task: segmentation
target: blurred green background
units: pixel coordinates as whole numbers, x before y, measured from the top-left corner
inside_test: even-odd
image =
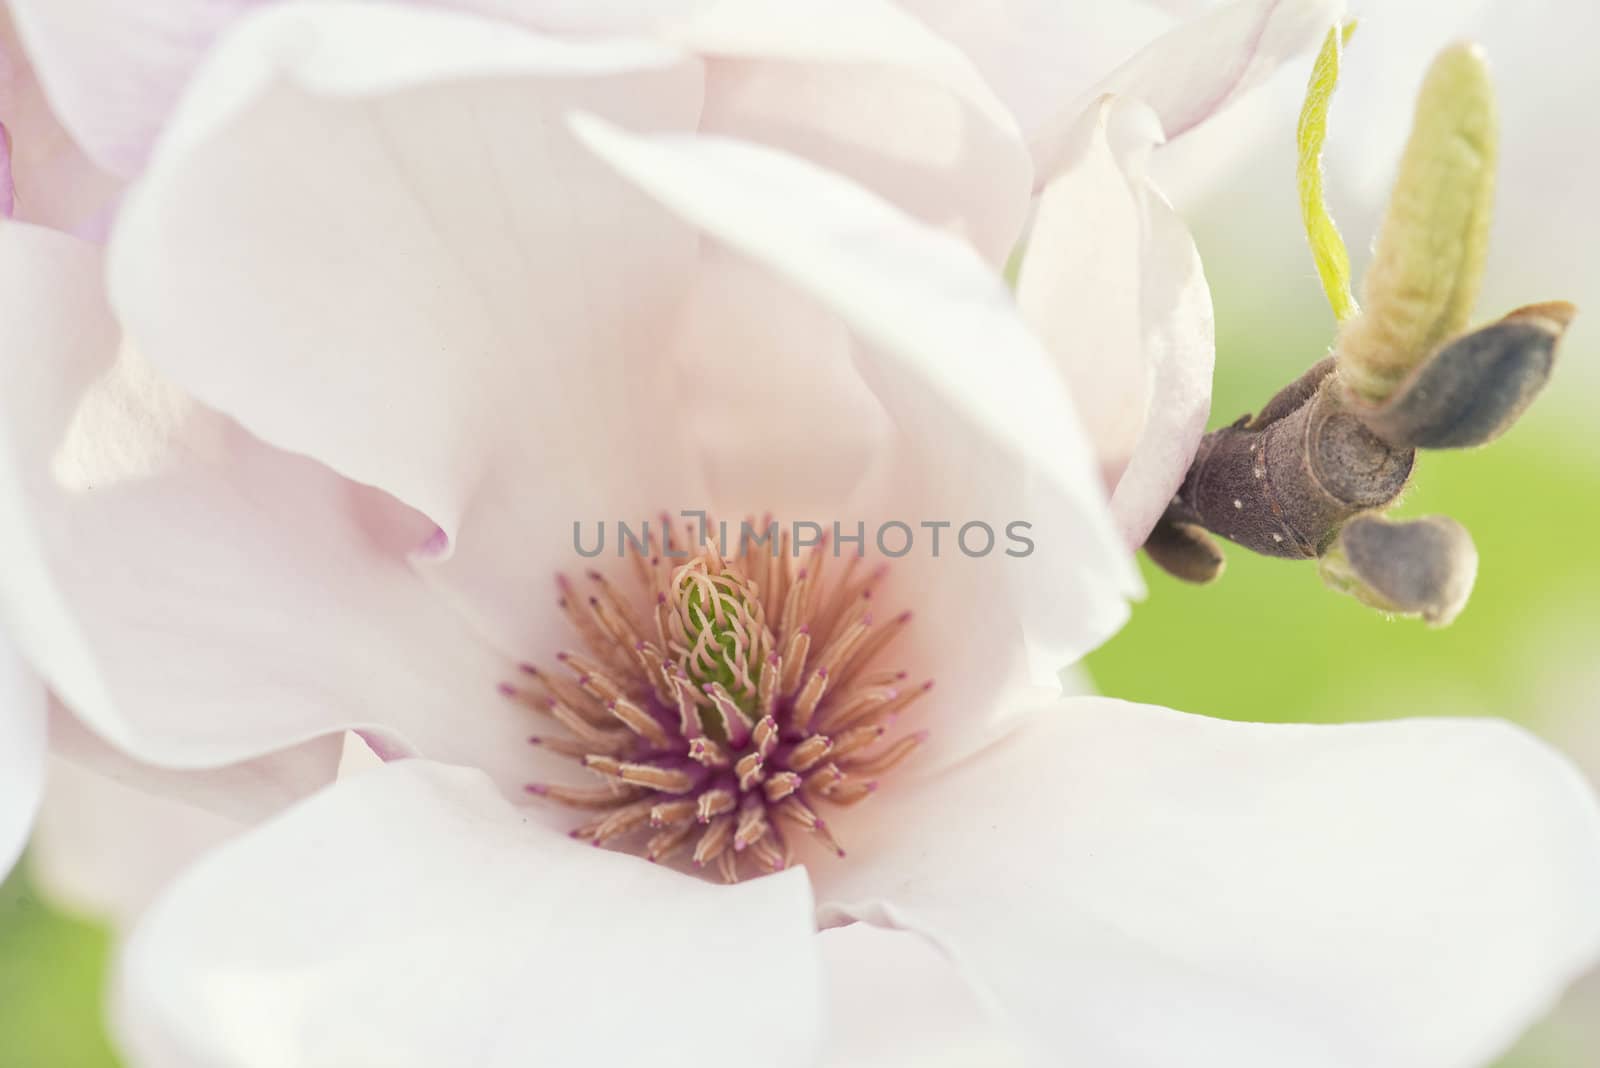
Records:
[[[1135,609],[1131,625],[1087,662],[1097,685],[1108,694],[1234,719],[1326,722],[1435,714],[1504,715],[1539,731],[1583,761],[1600,755],[1586,750],[1584,730],[1600,669],[1585,669],[1596,634],[1592,608],[1600,594],[1600,562],[1591,550],[1600,478],[1600,461],[1580,445],[1587,429],[1581,397],[1582,353],[1567,351],[1551,394],[1507,437],[1486,449],[1464,454],[1426,454],[1402,510],[1405,514],[1449,513],[1470,528],[1483,558],[1477,587],[1466,613],[1448,630],[1431,630],[1414,621],[1390,620],[1322,587],[1312,566],[1257,558],[1231,548],[1224,578],[1209,588],[1186,587],[1145,566],[1151,596]],[[100,1001],[112,939],[99,926],[53,912],[19,875],[0,890],[0,1065],[4,1068],[98,1068],[115,1063],[100,1025]],[[1248,298],[1248,280],[1212,273],[1218,311],[1219,353],[1214,423],[1224,423],[1258,404],[1322,352],[1332,324],[1307,269],[1305,305],[1264,311]],[[1503,1063],[1506,1068],[1580,1068],[1594,1063],[1582,989],[1567,1008],[1539,1027]]]

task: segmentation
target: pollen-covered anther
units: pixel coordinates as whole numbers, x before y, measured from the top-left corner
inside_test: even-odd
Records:
[[[912,621],[910,612],[885,616],[878,593],[888,569],[863,567],[859,556],[836,562],[827,540],[799,554],[786,534],[771,541],[746,540],[735,554],[700,538],[692,525],[684,536],[675,533],[634,546],[632,568],[644,589],[634,596],[593,570],[581,592],[570,579],[558,578],[559,603],[583,644],[556,656],[565,673],[521,665],[530,687],[502,686],[503,693],[564,728],[567,736],[534,735],[529,742],[573,760],[605,781],[593,787],[533,783],[527,792],[594,814],[570,833],[596,845],[628,847],[655,863],[675,859],[727,881],[791,866],[797,834],[844,857],[818,807],[855,804],[875,792],[878,778],[920,747],[926,732],[889,737],[892,721],[932,687],[875,663]]]

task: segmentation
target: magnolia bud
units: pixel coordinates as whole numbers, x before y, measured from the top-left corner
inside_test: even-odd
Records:
[[[1466,326],[1481,283],[1488,244],[1495,181],[1497,133],[1494,96],[1481,48],[1463,43],[1445,50],[1433,63],[1422,85],[1412,129],[1371,262],[1362,282],[1362,312],[1344,323],[1337,344],[1340,372],[1351,392],[1369,403],[1382,403],[1423,359]]]
[[[1377,515],[1362,515],[1345,524],[1336,542],[1321,560],[1319,570],[1327,584],[1381,610],[1404,615],[1418,615],[1433,626],[1444,626],[1454,620],[1466,603],[1473,587],[1478,567],[1478,555],[1469,533],[1458,523],[1440,515],[1407,522],[1391,521]]]
[[[1367,427],[1398,447],[1449,448],[1476,446],[1493,440],[1510,427],[1543,388],[1551,373],[1558,343],[1577,311],[1567,302],[1552,302],[1518,309],[1498,321],[1462,335],[1445,344],[1412,373],[1381,406],[1368,406],[1353,397],[1346,398]]]

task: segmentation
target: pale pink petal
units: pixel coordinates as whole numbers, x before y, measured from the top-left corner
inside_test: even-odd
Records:
[[[47,722],[45,689],[28,666],[0,633],[0,881],[10,871],[27,841],[39,803],[44,781]]]
[[[461,10],[520,24],[539,31],[559,34],[588,35],[656,36],[690,19],[699,11],[726,0],[416,0],[433,6]]]
[[[1025,1064],[1022,1048],[1006,1030],[991,1019],[958,969],[927,941],[915,934],[860,923],[824,930],[818,936],[829,1010],[828,1034],[821,1063],[824,1068],[1017,1068]]]
[[[790,151],[857,181],[923,221],[963,234],[993,263],[1003,263],[1018,238],[1027,212],[1032,179],[1030,156],[1014,121],[961,52],[886,0],[816,0],[800,5],[787,0],[745,0],[736,4],[714,4],[669,34],[671,39],[708,58],[705,112],[698,127],[702,132],[754,140]]]
[[[342,748],[340,735],[332,734],[250,761],[209,770],[169,771],[132,760],[98,739],[63,708],[52,708],[50,773],[30,852],[30,876],[55,905],[126,927],[173,876],[202,852],[335,780]]]
[[[38,82],[8,10],[0,8],[0,125],[4,162],[0,175],[0,216],[17,218],[97,239],[102,237],[119,189],[119,183],[90,162],[58,121]]]
[[[10,135],[4,124],[0,122],[0,217],[9,218],[13,217],[15,204],[15,189],[11,164]]]
[[[694,462],[703,469],[709,500],[689,503],[709,505],[718,516],[734,519],[781,510],[783,520],[832,518],[843,502],[869,483],[875,463],[885,456],[897,436],[893,424],[854,361],[852,332],[827,304],[721,246],[707,243],[698,257],[693,286],[664,352],[672,367],[675,402],[670,405]]]
[[[23,42],[34,59],[42,83],[68,130],[98,164],[127,178],[136,174],[189,74],[218,35],[238,18],[268,0],[163,0],[153,3],[126,4],[110,0],[8,0]]]
[[[444,533],[430,570],[497,645],[525,656],[552,645],[553,572],[572,563],[572,524],[647,515],[692,498],[693,471],[678,454],[659,349],[693,265],[695,237],[573,143],[561,116],[579,105],[648,128],[691,126],[699,114],[699,62],[664,47],[624,42],[563,43],[473,18],[396,7],[292,5],[257,18],[228,39],[197,78],[112,241],[110,274],[114,300],[140,347],[180,384],[276,446],[317,457],[350,478],[382,488],[429,516]]]
[[[48,781],[29,857],[29,877],[45,899],[57,908],[121,929],[128,928],[168,882],[200,855],[243,830],[245,825],[162,794],[146,793],[56,756],[50,760]]]
[[[995,263],[1003,262],[1015,243],[1026,215],[1032,164],[1014,119],[961,51],[887,0],[819,0],[799,6],[786,0],[654,0],[625,4],[562,0],[451,0],[450,6],[503,18],[543,32],[583,35],[602,33],[642,35],[671,41],[707,59],[706,107],[698,129],[765,142],[798,153],[863,183],[924,220],[963,233]],[[1113,53],[1083,81],[1109,68]]]
[[[1155,112],[1168,140],[1175,140],[1266,79],[1289,59],[1316,46],[1344,10],[1344,0],[1232,0],[1164,34],[1055,115],[1039,127],[1031,142],[1036,168],[1036,184],[1044,185],[1065,165],[1073,129],[1086,105],[1104,94],[1124,95],[1147,103]]]
[[[1197,448],[1209,413],[1214,341],[1211,299],[1199,256],[1185,226],[1148,181],[1145,164],[1161,133],[1151,113],[1137,102],[1107,99],[1080,120],[1060,172],[1044,190],[1018,280],[1017,299],[1023,314],[1045,340],[1071,387],[1089,436],[1094,441],[1116,519],[1130,548],[1141,544],[1178,489]]]
[[[155,798],[166,798],[241,826],[261,821],[333,781],[338,774],[344,739],[336,732],[238,764],[179,772],[136,761],[96,736],[69,711],[56,703],[51,709],[50,741],[53,758],[137,794]]]
[[[848,860],[818,873],[822,921],[851,917],[922,932],[961,967],[1035,1052],[1054,1062],[1106,1066],[1454,1066],[1486,1063],[1600,955],[1600,812],[1590,789],[1564,758],[1519,730],[1497,721],[1440,719],[1325,727],[1233,723],[1101,699],[1066,701],[969,762],[913,785],[898,780],[832,826],[852,849]]]
[[[751,448],[740,461],[750,473],[761,463],[770,471],[767,500],[753,496],[726,502],[734,515],[773,509],[793,470],[830,475],[838,494],[829,513],[807,518],[867,523],[869,540],[882,522],[990,522],[997,540],[993,552],[976,560],[955,550],[956,528],[946,531],[942,559],[931,558],[929,538],[900,565],[906,576],[893,603],[916,610],[921,656],[907,667],[936,667],[949,719],[986,732],[996,690],[1023,677],[1053,689],[1059,669],[1116,630],[1139,583],[1113,527],[1066,388],[1038,341],[1025,327],[1005,286],[967,246],[911,220],[865,190],[794,157],[750,144],[706,137],[638,137],[588,118],[578,123],[584,139],[612,164],[721,243],[826,306],[853,331],[848,349],[833,341],[816,360],[820,376],[845,378],[851,364],[883,412],[874,414],[859,391],[845,392],[844,433],[885,439],[877,454],[863,446],[854,465],[827,451],[735,439],[729,448]],[[743,408],[771,412],[790,403],[778,376],[743,375]],[[1030,522],[1036,550],[1024,558],[1007,557],[1004,528],[1012,522]],[[743,347],[713,348],[732,374]],[[801,389],[802,405],[823,405],[823,395]],[[822,435],[825,416],[813,419]]]
[[[897,0],[904,7],[965,52],[1015,116],[1025,135],[1031,138],[1069,102],[1076,99],[1128,57],[1173,25],[1174,15],[1145,0],[1075,0],[1069,3],[1058,0]]]
[[[316,463],[268,448],[217,414],[194,405],[127,352],[118,357],[116,329],[104,304],[98,251],[50,230],[0,223],[0,362],[7,387],[0,395],[0,603],[18,646],[55,690],[96,732],[142,760],[188,767],[234,763],[348,726],[384,727],[400,753],[412,747],[487,766],[510,786],[527,778],[526,719],[494,692],[509,666],[482,646],[414,573],[405,556],[431,526],[381,493],[345,481]]]
[[[409,761],[350,779],[200,861],[151,909],[125,949],[118,976],[117,1029],[136,1062],[172,1067],[256,1064],[313,1066],[566,1065],[811,1065],[817,1055],[822,1024],[819,969],[808,882],[798,870],[729,887],[713,885],[531,825],[474,771]]]

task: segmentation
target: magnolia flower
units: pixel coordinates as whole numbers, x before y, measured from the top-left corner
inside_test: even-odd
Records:
[[[171,767],[211,769],[359,730],[389,764],[351,776],[205,855],[147,911],[123,953],[118,1026],[135,1064],[718,1063],[928,1063],[931,1043],[1029,1062],[1455,1065],[1487,1058],[1596,954],[1600,827],[1593,800],[1561,758],[1507,726],[1439,720],[1331,729],[1230,724],[1101,699],[1061,699],[1054,673],[1117,628],[1138,585],[1127,552],[1181,477],[1193,395],[1162,401],[1209,366],[1209,304],[1191,247],[1143,176],[1168,101],[1225,100],[1265,33],[1215,69],[1140,61],[1121,74],[1123,95],[1072,118],[1051,171],[965,59],[888,8],[854,2],[850,35],[829,6],[770,22],[746,4],[695,18],[669,39],[556,39],[459,16],[372,5],[289,5],[241,24],[209,55],[126,199],[107,251],[16,222],[0,231],[8,390],[1,398],[5,615],[26,658],[75,714],[128,754]],[[578,559],[572,524],[642,520],[673,507],[857,526],[1028,522],[1031,554],[917,549],[879,569],[834,559],[701,550],[635,584],[626,558]],[[1015,301],[997,276],[1036,183],[1045,186]],[[864,78],[884,112],[817,106],[831,74]],[[1105,444],[1085,434],[1077,410],[1127,412]],[[1112,279],[1100,301],[1050,289],[1092,281],[1096,261]]]
[[[1025,212],[1027,187],[1093,157],[1089,183],[1064,172],[1037,225],[1021,303],[1032,324],[1055,343],[1061,367],[1083,391],[1107,400],[1095,409],[1103,474],[1118,491],[1117,514],[1131,545],[1137,543],[1197,440],[1209,390],[1211,339],[1208,299],[1191,246],[1143,178],[1139,138],[1160,136],[1153,120],[1131,103],[1119,106],[1125,124],[1144,126],[1112,163],[1100,122],[1066,122],[1112,83],[1126,84],[1166,107],[1163,117],[1175,130],[1199,121],[1189,96],[1220,109],[1331,18],[1326,3],[1246,0],[1210,22],[1161,39],[1109,76],[1118,51],[1173,20],[1156,9],[1064,10],[1054,3],[1000,12],[911,4],[913,13],[972,58],[975,68],[920,24],[881,4],[830,11],[813,6],[799,27],[780,5],[669,4],[654,8],[571,8],[566,5],[485,6],[488,13],[564,34],[633,31],[665,38],[706,65],[698,127],[767,139],[855,176],[924,217],[963,232],[996,264],[1010,251]],[[61,124],[45,106],[17,38],[7,37],[6,54],[26,77],[28,108],[0,107],[0,122],[38,115],[18,126],[22,156],[69,141],[63,123],[111,173],[136,178],[179,93],[212,42],[258,5],[178,4],[131,6],[86,0],[41,5],[15,0],[13,8]],[[164,845],[190,837],[165,833],[169,795],[189,788],[128,761],[56,711],[57,771],[45,831],[71,829],[64,849],[45,844],[36,854],[55,889],[79,900],[105,904],[104,881],[69,877],[74,868],[103,873],[98,859],[138,836]],[[1060,231],[1076,201],[1103,193],[1118,225],[1099,229],[1116,255],[1051,256],[1052,247],[1082,243],[1083,234]],[[97,433],[83,435],[90,473],[103,484],[127,467],[145,473],[151,458],[91,421]],[[287,775],[268,795],[303,792],[323,776],[333,749],[308,745],[302,774],[291,760],[249,769],[249,783]],[[125,816],[152,807],[147,835],[84,817],[101,794],[132,782],[159,799],[143,807],[124,796],[116,808]],[[20,216],[95,237],[109,220],[114,181],[91,169],[74,147],[70,154],[104,194],[91,226],[79,218]],[[1192,70],[1194,93],[1173,93],[1174,80],[1139,75],[1167,71],[1204,50],[1234,58],[1215,71]],[[1042,145],[1065,129],[1074,143],[1056,149],[1077,153],[1054,169],[1028,164],[1026,144]],[[117,387],[145,396],[124,367],[114,382],[99,388],[97,413],[128,408]],[[1121,349],[1128,357],[1111,366],[1075,340],[1069,324],[1081,321],[1079,339]],[[1170,258],[1179,268],[1145,294],[1147,266]],[[130,898],[112,911],[138,910],[152,881],[132,877]],[[146,750],[90,714],[90,722],[138,754]],[[29,189],[66,189],[23,176],[24,206],[38,201]],[[1140,234],[1149,215],[1151,239],[1116,243],[1113,233]],[[977,71],[996,85],[1001,99],[990,96]],[[209,811],[189,814],[209,824]]]

